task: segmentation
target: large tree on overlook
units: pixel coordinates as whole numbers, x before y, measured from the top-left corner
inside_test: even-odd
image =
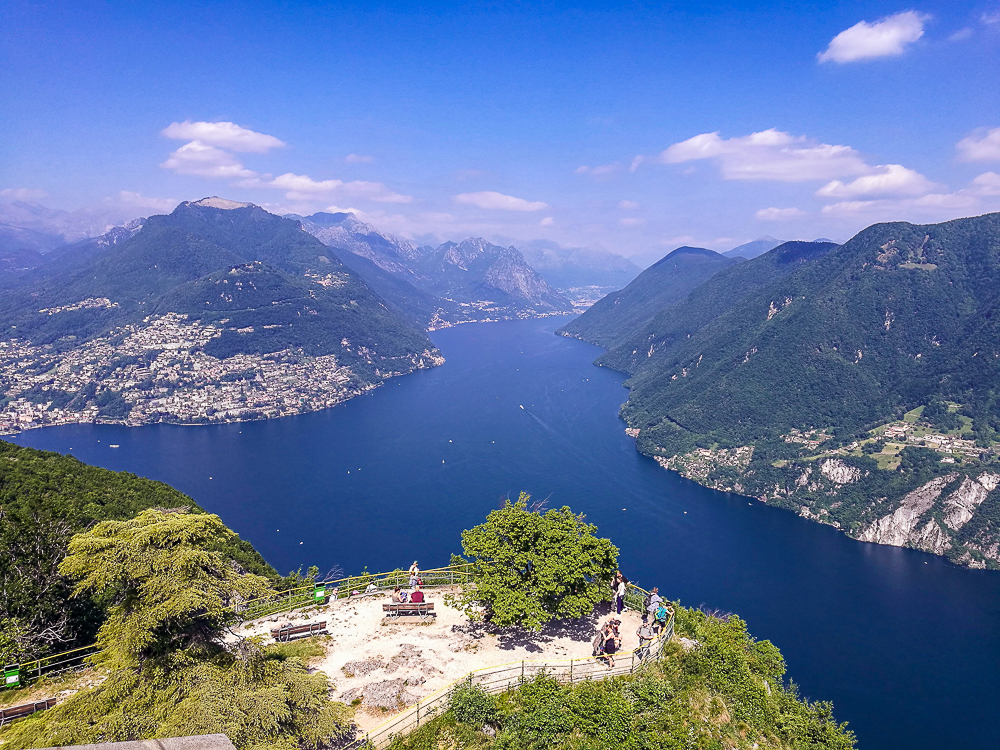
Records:
[[[586,616],[596,604],[608,597],[610,583],[617,568],[618,549],[608,540],[596,537],[597,526],[586,523],[583,515],[574,514],[569,507],[543,512],[528,510],[529,495],[522,493],[516,503],[506,501],[503,507],[490,513],[484,523],[462,533],[464,557],[471,559],[471,579],[456,598],[457,603],[471,618],[486,616],[500,627],[517,624],[536,630],[551,619]]]

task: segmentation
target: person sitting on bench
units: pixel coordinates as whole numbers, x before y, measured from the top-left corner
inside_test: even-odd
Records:
[[[412,592],[409,597],[409,603],[424,603],[424,595],[421,590],[419,585],[417,585]]]
[[[401,591],[401,587],[395,587],[391,598],[393,603],[405,603],[407,600],[407,594]]]

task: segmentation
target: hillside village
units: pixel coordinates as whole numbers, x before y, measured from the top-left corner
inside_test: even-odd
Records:
[[[0,380],[8,391],[0,409],[0,434],[12,434],[24,429],[78,422],[115,422],[132,426],[160,422],[185,423],[219,423],[294,415],[329,407],[377,386],[380,381],[368,382],[338,362],[337,355],[309,356],[288,349],[262,355],[241,353],[221,360],[205,353],[201,348],[223,332],[223,327],[189,320],[186,315],[171,313],[146,318],[141,325],[128,325],[65,352],[15,339],[0,342]],[[378,377],[390,377],[422,364],[408,359],[398,371],[375,370]],[[435,365],[443,362],[443,357],[431,357]],[[250,333],[253,329],[237,329],[237,333]],[[352,343],[344,339],[341,346],[348,348]]]

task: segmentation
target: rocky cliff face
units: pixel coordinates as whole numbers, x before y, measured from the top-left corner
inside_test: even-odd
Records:
[[[996,543],[986,546],[964,539],[961,532],[973,519],[983,503],[1000,484],[1000,474],[985,472],[975,478],[952,473],[934,479],[905,495],[894,511],[879,518],[855,535],[858,540],[895,546],[908,547],[943,555],[966,542],[972,542],[973,550],[961,550],[956,560],[972,567],[988,567],[988,560],[999,561]],[[975,559],[973,551],[979,552],[984,559]]]
[[[431,324],[462,322],[472,319],[495,320],[573,310],[570,301],[545,281],[526,261],[516,248],[495,245],[481,238],[470,238],[457,243],[448,241],[436,247],[426,246],[416,247],[405,239],[381,232],[373,226],[360,221],[351,213],[319,213],[308,217],[298,217],[304,229],[329,247],[348,252],[368,260],[395,280],[410,285],[410,296],[430,294],[438,298],[433,304],[438,308]],[[388,294],[384,279],[376,279],[365,268],[357,267],[356,271],[374,285],[381,280],[383,293]]]
[[[916,549],[944,556],[956,564],[977,568],[1000,569],[1000,475],[995,469],[966,466],[917,482],[873,468],[847,456],[822,458],[814,461],[792,462],[779,467],[757,459],[752,446],[727,449],[698,449],[686,455],[653,456],[660,465],[714,489],[756,497],[760,501],[790,510],[805,518],[834,526],[860,541]],[[636,438],[642,431],[634,429],[630,433]]]

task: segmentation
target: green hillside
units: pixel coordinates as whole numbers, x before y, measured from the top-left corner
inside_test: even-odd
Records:
[[[984,520],[993,516],[992,479],[981,480],[982,493],[969,485],[959,494],[963,476],[976,481],[995,458],[991,448],[1000,424],[997,401],[998,347],[994,314],[1000,295],[1000,214],[930,225],[880,224],[867,228],[842,246],[795,243],[812,258],[781,275],[775,264],[791,243],[716,276],[681,304],[661,312],[651,324],[597,361],[630,372],[630,397],[621,414],[639,432],[638,448],[713,486],[754,495],[835,525],[860,538],[927,549],[976,566],[1000,566],[1000,526]],[[950,427],[925,421],[895,448],[872,459],[873,433],[937,398],[954,403],[949,435],[934,442],[921,434]],[[891,517],[906,493],[951,473],[950,481],[926,490],[934,496],[911,526]],[[947,510],[971,491],[976,495],[967,518]],[[738,459],[735,449],[753,446],[752,461],[744,451]]]
[[[88,599],[70,598],[71,584],[57,571],[72,535],[106,519],[127,519],[148,508],[188,508],[196,512],[205,512],[189,497],[167,485],[125,472],[115,472],[87,465],[70,456],[24,448],[0,440],[0,544],[5,552],[0,557],[0,630],[17,644],[15,653],[0,654],[0,660],[21,656],[32,658],[47,650],[59,651],[91,643],[102,616],[101,604]],[[248,571],[276,579],[277,575],[249,543],[242,540],[219,549]]]
[[[176,312],[210,320],[215,312],[242,312],[239,328],[251,324],[289,326],[282,336],[268,336],[275,344],[262,343],[260,336],[249,337],[241,351],[259,352],[273,345],[301,347],[320,353],[336,352],[343,337],[390,357],[432,348],[425,335],[377,296],[356,273],[344,266],[328,247],[301,229],[298,222],[271,214],[255,206],[222,209],[201,203],[181,203],[171,215],[150,217],[137,235],[67,269],[43,269],[17,292],[0,303],[0,324],[37,343],[69,345],[106,333],[117,326],[140,321],[151,313]],[[38,310],[62,307],[90,298],[109,298],[116,306],[39,315]],[[255,262],[257,286],[237,290],[235,281],[224,290],[228,274],[249,273],[233,269]],[[320,306],[324,314],[310,325],[298,325],[303,314],[316,315]],[[287,304],[292,299],[316,299],[316,305]],[[275,301],[278,309],[266,310]]]
[[[761,289],[831,251],[837,245],[830,243],[788,242],[766,254],[747,262],[731,264],[716,273],[679,300],[673,300],[657,310],[645,325],[631,329],[625,335],[619,336],[615,346],[598,360],[600,364],[631,373],[644,368],[654,356],[658,362],[670,351],[688,341],[690,337],[729,311],[739,307],[741,303]],[[628,315],[628,302],[624,301],[619,307],[627,307],[617,315]]]
[[[583,314],[560,329],[558,333],[577,338],[609,348],[616,346],[631,334],[644,326],[661,310],[683,299],[690,292],[717,272],[738,262],[707,249],[684,246],[676,249],[640,274],[624,288],[608,295],[595,304]]]

